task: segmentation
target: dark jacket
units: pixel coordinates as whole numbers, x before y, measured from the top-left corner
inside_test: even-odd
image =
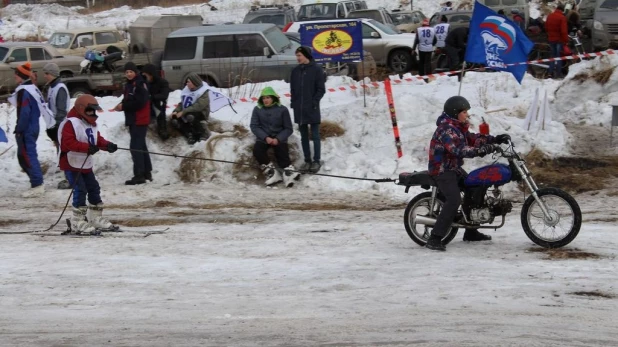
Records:
[[[292,70],[290,81],[291,101],[291,106],[294,111],[294,122],[300,124],[317,124],[321,123],[321,116],[319,103],[325,92],[325,83],[326,77],[323,69],[312,60],[307,64],[300,64]]]
[[[149,74],[153,76],[153,81],[147,83],[150,95],[150,99],[153,106],[160,110],[164,109],[166,106],[170,91],[169,84],[167,80],[157,75],[156,68],[150,64],[146,64],[143,69],[143,72]]]
[[[253,111],[250,124],[250,128],[252,132],[256,137],[259,142],[265,142],[266,137],[276,138],[280,143],[286,143],[289,137],[293,132],[293,127],[288,109],[284,106],[280,105],[278,96],[271,87],[266,87],[261,94],[258,104]],[[267,95],[274,97],[274,104],[269,107],[264,106],[261,96]]]
[[[20,134],[29,133],[38,135],[40,129],[39,122],[39,118],[41,114],[35,97],[31,95],[26,90],[22,89],[17,94],[16,98],[17,118],[17,122],[14,133]],[[25,80],[21,85],[32,85],[33,83],[29,80]]]
[[[547,19],[545,23],[545,30],[547,33],[549,43],[557,43],[568,44],[568,31],[567,20],[563,12],[559,10],[555,10],[555,11],[548,15]]]
[[[449,32],[445,40],[445,45],[458,49],[465,49],[468,40],[469,28],[465,27],[459,27],[449,31]]]
[[[470,158],[478,156],[478,149],[481,145],[494,143],[494,137],[489,135],[484,135],[472,133],[468,131],[468,125],[450,117],[443,112],[436,122],[437,127],[431,140],[430,144],[428,169],[430,175],[436,176],[447,171],[454,171],[459,173],[464,162],[462,158]]]
[[[129,81],[125,84],[124,95],[122,102],[122,109],[125,115],[125,125],[148,125],[150,122],[150,96],[145,81],[138,74],[133,80]]]

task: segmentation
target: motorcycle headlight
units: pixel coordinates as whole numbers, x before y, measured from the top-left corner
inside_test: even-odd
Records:
[[[594,29],[599,30],[603,30],[604,28],[602,23],[598,21],[594,21],[593,24]]]

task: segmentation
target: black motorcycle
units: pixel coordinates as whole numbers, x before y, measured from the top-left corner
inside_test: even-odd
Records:
[[[508,149],[495,145],[496,156],[507,159],[508,164],[498,163],[482,167],[471,172],[460,185],[463,194],[462,205],[451,227],[441,242],[446,245],[456,236],[458,228],[473,229],[498,229],[504,225],[506,215],[512,211],[512,202],[502,197],[500,186],[512,182],[524,182],[532,194],[524,201],[521,211],[521,221],[524,232],[537,245],[548,248],[558,248],[569,244],[578,235],[582,221],[581,209],[575,199],[564,191],[557,188],[539,188],[536,184],[527,168],[523,159],[515,152],[513,144],[509,139]],[[397,184],[406,186],[406,193],[412,185],[431,190],[431,192],[424,192],[414,197],[409,203],[404,214],[404,223],[407,233],[413,241],[422,246],[426,244],[445,200],[432,177],[426,171],[410,173],[401,173]],[[500,224],[494,224],[495,217],[501,217]]]
[[[85,74],[92,73],[113,72],[116,70],[115,63],[123,59],[123,51],[115,46],[108,46],[105,51],[88,50],[84,56],[85,59],[80,63],[81,69],[80,73]]]

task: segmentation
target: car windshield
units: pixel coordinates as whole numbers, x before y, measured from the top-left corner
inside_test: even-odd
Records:
[[[69,46],[72,40],[74,35],[73,34],[65,33],[54,33],[49,40],[48,43],[53,46],[57,48],[64,49],[69,48]]]
[[[613,10],[618,9],[618,0],[605,0],[599,7],[599,8],[604,9],[609,9]]]
[[[5,47],[0,47],[0,61],[3,61],[6,56],[7,53],[9,49]]]
[[[393,29],[392,28],[377,21],[372,19],[368,20],[368,24],[369,23],[377,28],[386,34],[393,35],[397,35],[400,33],[398,33]]]
[[[315,4],[311,5],[302,5],[299,11],[298,16],[300,20],[316,19],[323,18],[336,18],[336,4]]]
[[[411,14],[401,13],[392,13],[391,16],[393,20],[396,24],[410,24],[414,23],[413,21],[413,17]]]
[[[280,27],[284,27],[285,25],[285,16],[282,14],[271,14],[269,15],[259,15],[249,20],[248,23],[252,24],[263,23],[271,23],[276,25]]]
[[[272,27],[272,28],[268,30],[264,33],[267,39],[272,45],[277,52],[284,52],[285,49],[291,48],[291,43],[289,39],[282,33],[280,29],[276,27]]]

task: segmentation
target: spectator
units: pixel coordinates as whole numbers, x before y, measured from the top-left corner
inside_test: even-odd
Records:
[[[124,111],[125,117],[125,125],[129,127],[131,156],[133,161],[133,178],[125,182],[126,185],[133,185],[144,184],[146,180],[153,181],[152,172],[152,165],[146,142],[146,138],[150,117],[150,103],[148,90],[146,84],[139,73],[136,65],[132,62],[127,62],[124,67],[126,80],[123,100],[113,109],[117,111]]]
[[[40,130],[39,123],[39,118],[44,110],[44,106],[41,102],[43,98],[41,93],[31,80],[32,73],[30,61],[16,67],[15,69],[15,80],[18,85],[13,95],[10,99],[11,103],[15,105],[17,109],[17,122],[14,132],[17,145],[17,155],[20,166],[29,177],[31,188],[22,194],[23,198],[38,197],[44,194],[43,176],[38,157],[36,145]]]
[[[568,43],[568,31],[567,20],[564,14],[564,4],[558,4],[555,11],[548,15],[545,25],[545,29],[548,36],[548,41],[550,46],[552,57],[560,57],[563,46]],[[548,74],[556,78],[562,78],[562,60],[558,60],[555,62],[550,62],[549,67]]]
[[[49,107],[55,118],[56,125],[45,132],[55,145],[57,154],[59,149],[58,134],[58,128],[60,124],[66,117],[67,113],[70,108],[70,99],[68,89],[64,83],[62,83],[59,77],[60,73],[58,65],[54,63],[47,63],[43,68],[44,77],[47,82],[47,102]],[[71,185],[69,183],[67,178],[58,183],[57,189],[70,189]]]
[[[445,48],[446,46],[445,40],[449,32],[450,24],[448,24],[448,19],[444,14],[441,18],[441,23],[437,25],[434,27],[436,36],[436,47],[441,48]]]
[[[497,11],[497,14],[501,16],[506,18],[506,17],[505,13],[503,9],[501,9]]]
[[[280,98],[271,87],[267,87],[263,89],[257,105],[253,111],[250,126],[251,130],[256,137],[256,142],[254,146],[253,153],[260,166],[266,178],[265,184],[268,186],[279,182],[283,180],[286,187],[290,187],[294,185],[294,180],[298,179],[300,175],[291,163],[289,155],[288,140],[289,136],[293,133],[293,128],[292,123],[288,109],[280,104]],[[283,169],[283,178],[268,157],[267,152],[269,148],[273,148],[276,160],[279,168]]]
[[[429,26],[429,19],[425,18],[422,22],[422,26],[417,29],[413,46],[412,51],[415,52],[418,45],[419,57],[419,75],[423,76],[431,74],[431,59],[433,52],[433,47],[437,41],[435,29]]]
[[[448,1],[444,3],[442,8],[441,9],[442,12],[447,11],[452,11],[453,9],[452,2],[450,1]]]
[[[576,6],[573,9],[569,10],[569,11],[566,16],[567,20],[567,27],[568,33],[577,33],[581,36],[581,30],[582,28],[580,20],[580,15]]]
[[[163,140],[169,139],[169,135],[167,129],[166,111],[167,105],[167,101],[170,91],[168,81],[158,75],[156,66],[152,64],[145,64],[142,70],[142,73],[147,82],[150,95],[151,105],[151,118],[156,119],[158,132],[159,137]]]
[[[192,145],[199,141],[208,139],[210,135],[208,128],[203,125],[208,119],[210,112],[210,99],[208,89],[208,85],[203,82],[200,76],[195,73],[189,73],[186,83],[186,87],[181,92],[181,100],[175,109],[172,114],[172,124],[186,137],[188,144]]]
[[[513,21],[517,24],[524,34],[525,34],[526,26],[525,17],[523,16],[522,15],[518,9],[512,9],[511,12],[512,17]]]
[[[499,135],[495,137],[488,135],[475,134],[468,131],[468,111],[471,105],[464,97],[455,96],[450,98],[445,102],[443,111],[436,123],[437,127],[431,140],[430,144],[428,170],[430,175],[435,179],[438,188],[445,200],[435,225],[427,242],[426,247],[432,250],[446,251],[446,249],[442,242],[455,218],[461,201],[461,195],[459,183],[467,174],[463,169],[464,158],[471,158],[492,153],[494,148],[491,144],[496,143],[506,143],[509,135]],[[491,236],[481,233],[476,229],[466,229],[463,237],[464,241],[476,241],[491,240]]]
[[[296,49],[296,57],[299,64],[292,71],[290,80],[291,102],[291,106],[294,111],[294,122],[299,124],[299,129],[301,136],[301,141],[304,157],[304,163],[300,170],[302,172],[306,172],[317,173],[321,167],[321,147],[319,129],[321,121],[320,102],[325,93],[325,74],[322,68],[315,63],[311,52],[311,48],[305,46],[301,46]],[[311,128],[311,138],[314,144],[314,154],[312,162],[309,140],[309,125]]]
[[[61,152],[59,159],[59,166],[65,173],[74,189],[73,196],[73,214],[70,221],[72,232],[79,234],[91,234],[96,233],[97,229],[113,229],[112,223],[102,216],[104,206],[100,194],[100,187],[93,171],[93,163],[92,156],[101,149],[113,154],[117,149],[117,145],[104,139],[98,131],[96,121],[99,116],[95,113],[102,110],[97,101],[92,95],[85,94],[77,98],[74,106],[69,112],[66,119],[59,126],[59,141]],[[86,207],[86,199],[90,204]],[[88,210],[91,214],[86,218]]]
[[[461,57],[465,56],[465,51],[468,39],[469,29],[468,27],[459,27],[450,31],[447,36],[445,40],[446,47],[446,51],[449,61],[449,67],[451,71],[457,70],[460,66],[460,55]]]

